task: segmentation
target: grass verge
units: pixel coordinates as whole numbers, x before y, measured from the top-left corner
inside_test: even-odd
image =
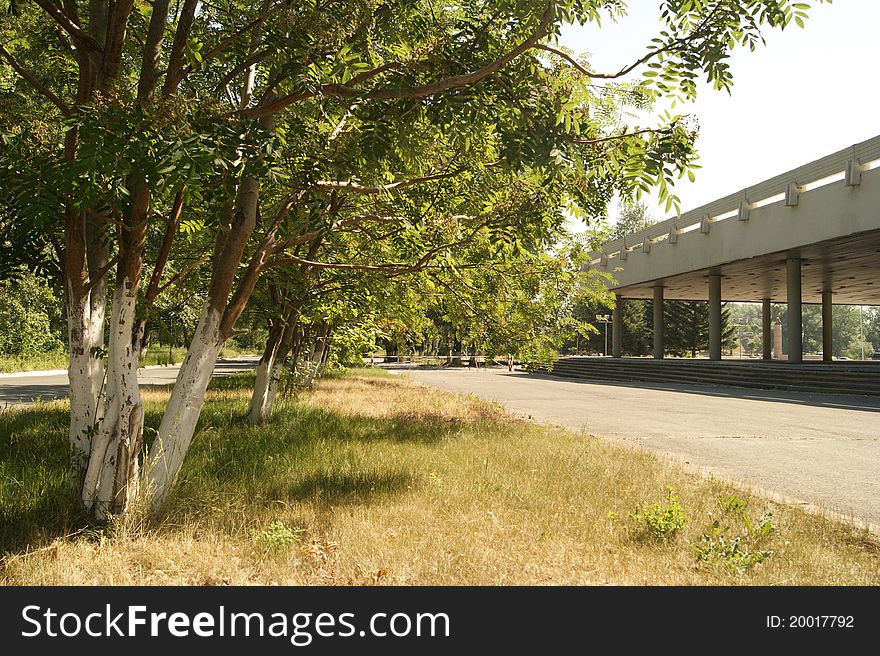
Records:
[[[48,370],[68,369],[69,354],[65,351],[53,351],[31,356],[20,356],[0,355],[0,373],[9,373]],[[188,349],[182,347],[175,347],[171,349],[151,343],[140,362],[140,366],[167,365],[182,363]],[[238,349],[230,342],[221,349],[220,357],[229,358],[249,354]]]
[[[32,371],[62,369],[66,369],[68,365],[68,355],[66,351],[58,350],[30,356],[4,355],[0,355],[0,373],[11,373],[25,371]]]
[[[171,502],[161,518],[94,529],[81,522],[68,498],[65,479],[65,406],[63,401],[0,413],[0,582],[7,584],[601,584],[880,584],[880,545],[868,532],[738,491],[722,482],[695,477],[667,462],[583,435],[518,420],[497,406],[477,399],[426,388],[370,369],[322,379],[314,390],[279,401],[273,420],[261,428],[242,425],[253,376],[246,375],[214,380],[194,444]],[[146,391],[148,433],[155,430],[167,391]]]

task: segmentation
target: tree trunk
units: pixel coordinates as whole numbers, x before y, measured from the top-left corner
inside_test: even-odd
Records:
[[[275,398],[279,389],[281,377],[288,357],[294,344],[294,336],[298,332],[296,323],[292,316],[287,325],[281,344],[272,367],[269,372],[268,385],[265,397],[262,419],[264,421],[271,418]]]
[[[320,377],[324,375],[329,360],[330,344],[330,340],[332,332],[332,328],[328,324],[322,341],[322,347],[320,359],[318,363],[317,376]]]
[[[91,452],[82,492],[82,501],[87,512],[100,521],[106,521],[112,515],[124,513],[137,491],[138,460],[143,438],[143,407],[138,386],[138,355],[132,344],[137,288],[135,281],[124,279],[116,288],[113,299],[106,385],[107,397],[104,416],[93,439]]]
[[[247,419],[248,423],[254,425],[261,423],[265,418],[265,410],[269,385],[270,375],[275,366],[278,353],[284,336],[285,326],[279,321],[272,321],[270,327],[264,351],[256,369],[256,376],[253,393],[249,405]]]
[[[148,319],[146,317],[136,320],[134,329],[132,342],[134,350],[138,353],[139,359],[143,359],[146,354],[152,330]]]
[[[133,342],[136,318],[137,297],[139,292],[151,192],[132,175],[129,182],[132,201],[123,218],[123,228],[119,233],[119,253],[111,316],[104,412],[93,438],[81,496],[83,506],[90,515],[100,521],[106,521],[113,515],[124,513],[137,492],[138,462],[142,444],[144,412],[138,385],[138,352]]]
[[[177,478],[179,471],[190,445],[203,404],[207,387],[224,341],[220,331],[222,315],[209,301],[203,311],[192,341],[178,375],[159,428],[158,435],[149,452],[147,462],[144,493],[152,510],[157,510],[165,500]]]
[[[472,342],[469,347],[469,359],[468,366],[471,368],[478,368],[477,357],[477,353],[475,345]]]
[[[246,302],[255,280],[251,279],[246,289],[240,285],[230,301],[230,295],[246,245],[255,228],[260,189],[259,180],[246,174],[239,184],[229,231],[218,237],[210,290],[190,345],[179,372],[155,440],[149,451],[144,478],[144,495],[152,511],[158,510],[164,502],[176,481],[182,464],[190,446],[215,364],[226,338],[231,334],[235,322]]]
[[[87,215],[68,207],[65,218],[65,245],[64,266],[69,355],[68,363],[70,416],[69,437],[71,449],[71,462],[70,479],[72,487],[79,494],[91,451],[91,444],[97,421],[101,415],[101,394],[104,378],[104,357],[103,353],[106,292],[106,284],[103,278],[95,278],[106,261],[106,248],[94,223],[86,221]]]
[[[310,357],[310,359],[317,368],[322,363],[327,343],[327,337],[329,333],[329,324],[323,323],[318,326],[315,342],[314,341]]]
[[[91,443],[99,408],[101,388],[103,381],[103,357],[92,349],[99,346],[98,335],[103,336],[103,321],[92,320],[89,297],[78,296],[69,290],[67,305],[69,354],[69,365],[68,369],[70,414],[69,439],[71,448],[71,484],[79,493],[91,451]]]
[[[453,344],[452,351],[452,355],[449,364],[452,366],[462,366],[462,343],[460,339],[456,339]]]

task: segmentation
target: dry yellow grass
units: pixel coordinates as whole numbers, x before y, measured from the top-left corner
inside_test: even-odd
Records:
[[[316,389],[280,403],[275,418],[265,427],[245,428],[239,423],[250,391],[231,382],[212,392],[202,425],[176,495],[164,517],[144,525],[121,524],[106,531],[86,531],[69,537],[47,536],[38,544],[5,555],[1,582],[16,584],[519,584],[880,584],[880,546],[868,532],[735,490],[721,481],[696,477],[670,463],[590,437],[522,421],[479,399],[421,387],[404,380],[353,374],[322,381]],[[720,517],[723,537],[751,539],[742,522],[723,513],[718,501],[735,496],[747,504],[745,514],[753,520],[770,510],[774,530],[748,547],[773,553],[752,567],[735,567],[732,557],[712,564],[698,560],[694,547]],[[630,514],[639,506],[661,501],[671,485],[686,516],[685,527],[666,541],[642,536]],[[159,407],[163,393],[151,392],[148,399]]]

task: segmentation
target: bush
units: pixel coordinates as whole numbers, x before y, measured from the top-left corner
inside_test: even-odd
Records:
[[[775,529],[772,523],[772,513],[765,511],[756,522],[748,514],[747,502],[732,494],[728,498],[719,497],[719,516],[715,517],[710,513],[712,521],[698,543],[692,544],[699,562],[711,565],[722,566],[735,571],[743,572],[771,557],[774,552],[764,548],[769,538]]]
[[[61,302],[47,284],[33,275],[25,273],[17,279],[3,281],[0,285],[0,355],[19,356],[34,356],[49,352],[62,350],[64,345],[61,339],[63,320],[63,308]]]
[[[648,506],[640,505],[628,517],[635,522],[637,530],[640,536],[657,541],[666,541],[674,537],[686,524],[686,519],[683,507],[679,503],[673,487],[669,486],[663,502],[658,502]]]
[[[260,530],[252,529],[251,533],[254,540],[264,554],[268,554],[272,553],[277,554],[285,552],[293,543],[299,540],[301,535],[305,531],[302,529],[294,529],[287,527],[282,521],[272,521],[266,529]]]

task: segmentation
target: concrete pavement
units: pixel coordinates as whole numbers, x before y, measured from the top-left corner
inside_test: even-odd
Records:
[[[16,404],[27,404],[37,400],[47,401],[66,397],[68,393],[68,380],[66,372],[61,372],[27,372],[0,377],[0,407]],[[175,382],[180,365],[154,366],[139,369],[140,386],[158,386],[171,384]],[[246,356],[237,358],[219,359],[214,370],[214,376],[227,375],[253,369],[260,358],[254,356]]]
[[[751,390],[713,386],[582,382],[497,369],[479,370],[408,369],[395,371],[419,383],[459,392],[471,393],[500,403],[514,412],[642,448],[788,499],[795,499],[880,526],[880,397]]]

